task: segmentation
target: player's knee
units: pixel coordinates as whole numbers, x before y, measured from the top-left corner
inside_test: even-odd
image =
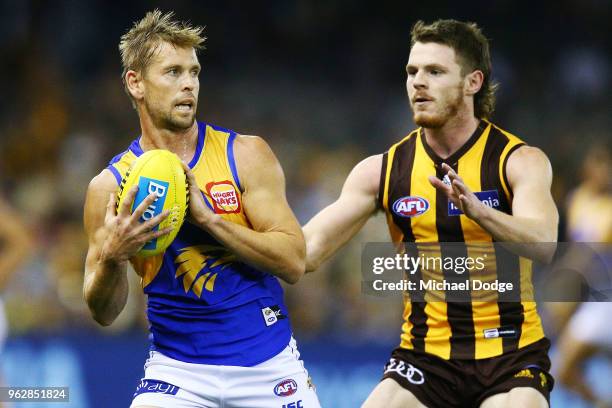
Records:
[[[535,389],[527,387],[519,387],[513,389],[507,394],[506,403],[503,408],[512,408],[516,407],[531,408],[547,408],[549,407],[548,403],[543,395]]]
[[[360,408],[428,408],[418,400],[414,394],[402,387],[396,382],[389,378],[387,378],[377,385],[370,395]]]

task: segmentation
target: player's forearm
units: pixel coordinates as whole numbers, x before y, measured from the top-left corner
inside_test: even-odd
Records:
[[[306,242],[306,273],[314,272],[327,260],[335,253],[350,239],[351,235],[338,232],[332,236],[331,236],[324,231],[318,230],[316,225],[313,225],[312,221],[305,225],[303,229]]]
[[[321,264],[330,258],[361,230],[363,226],[374,213],[376,207],[372,200],[365,200],[361,206],[355,205],[350,211],[346,211],[344,205],[339,202],[334,203],[323,210],[309,221],[303,228],[304,235],[306,243],[306,272],[312,272],[318,269]]]
[[[286,232],[276,231],[263,232],[255,231],[238,224],[227,221],[216,215],[213,215],[198,224],[206,230],[241,260],[257,268],[270,273],[292,284],[297,282],[304,273],[305,253],[305,246],[302,235],[294,235]]]
[[[127,301],[128,291],[128,283],[125,263],[121,263],[99,260],[95,266],[95,270],[87,274],[84,283],[84,297],[94,320],[103,326],[107,326],[111,324],[122,311]]]
[[[545,219],[535,219],[510,215],[483,205],[483,211],[475,220],[481,227],[490,233],[497,242],[513,244],[508,248],[518,254],[541,262],[548,263],[554,254],[555,246],[546,243],[552,243],[557,241],[557,226],[555,220]]]

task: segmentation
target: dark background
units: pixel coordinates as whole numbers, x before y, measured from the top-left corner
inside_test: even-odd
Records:
[[[118,38],[150,9],[174,10],[178,17],[206,27],[206,49],[199,55],[202,68],[198,119],[249,134],[261,135],[270,143],[286,171],[289,201],[302,224],[338,196],[343,180],[354,165],[368,155],[382,152],[413,128],[405,87],[405,65],[408,57],[411,26],[419,19],[452,18],[477,22],[491,41],[495,78],[501,85],[493,121],[549,154],[555,172],[553,195],[562,211],[568,195],[579,181],[584,152],[596,143],[610,149],[612,115],[612,2],[603,0],[457,2],[275,1],[179,1],[0,1],[0,183],[4,197],[18,209],[36,241],[35,251],[4,293],[12,335],[4,359],[6,382],[16,385],[25,378],[38,378],[36,385],[53,381],[82,390],[83,397],[69,406],[111,406],[98,401],[104,393],[126,405],[139,376],[146,349],[140,290],[134,275],[130,303],[119,322],[104,331],[94,326],[81,297],[83,261],[87,245],[81,225],[83,200],[88,181],[139,134],[138,118],[122,90]],[[313,366],[324,407],[356,406],[356,402],[330,390],[330,383],[354,387],[358,402],[376,382],[387,351],[397,344],[402,312],[398,300],[365,299],[360,292],[360,242],[388,240],[383,219],[379,216],[342,252],[317,273],[288,289],[287,298],[297,339],[304,344],[306,364]],[[77,373],[62,382],[54,375],[44,376],[18,361],[47,351],[52,361],[74,361]],[[100,361],[115,362],[118,372],[104,385],[92,377]],[[332,364],[330,359],[343,353],[316,354],[318,350],[354,350],[361,360],[352,365],[349,357]],[[583,406],[563,394],[557,394],[558,406]],[[134,356],[135,363],[113,357],[112,348],[121,348],[121,354]],[[610,368],[598,361],[596,379]]]

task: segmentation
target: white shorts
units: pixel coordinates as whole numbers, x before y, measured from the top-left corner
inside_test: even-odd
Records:
[[[168,357],[158,352],[152,351],[150,357],[145,364],[145,375],[136,391],[131,407],[148,406],[169,408],[321,408],[314,388],[297,350],[293,337],[288,346],[281,352],[269,360],[252,367],[227,366],[186,363]]]
[[[586,302],[579,305],[577,310],[572,317],[566,328],[576,340],[594,345],[608,350],[612,350],[612,325],[609,323],[609,319],[612,314],[612,302]]]

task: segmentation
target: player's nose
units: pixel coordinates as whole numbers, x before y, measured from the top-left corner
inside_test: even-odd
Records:
[[[425,77],[424,73],[420,70],[414,74],[412,82],[412,86],[417,89],[420,89],[428,87],[427,86],[426,75]]]
[[[190,75],[186,75],[183,77],[182,86],[182,90],[185,91],[192,91],[198,86],[199,82],[197,76]]]

